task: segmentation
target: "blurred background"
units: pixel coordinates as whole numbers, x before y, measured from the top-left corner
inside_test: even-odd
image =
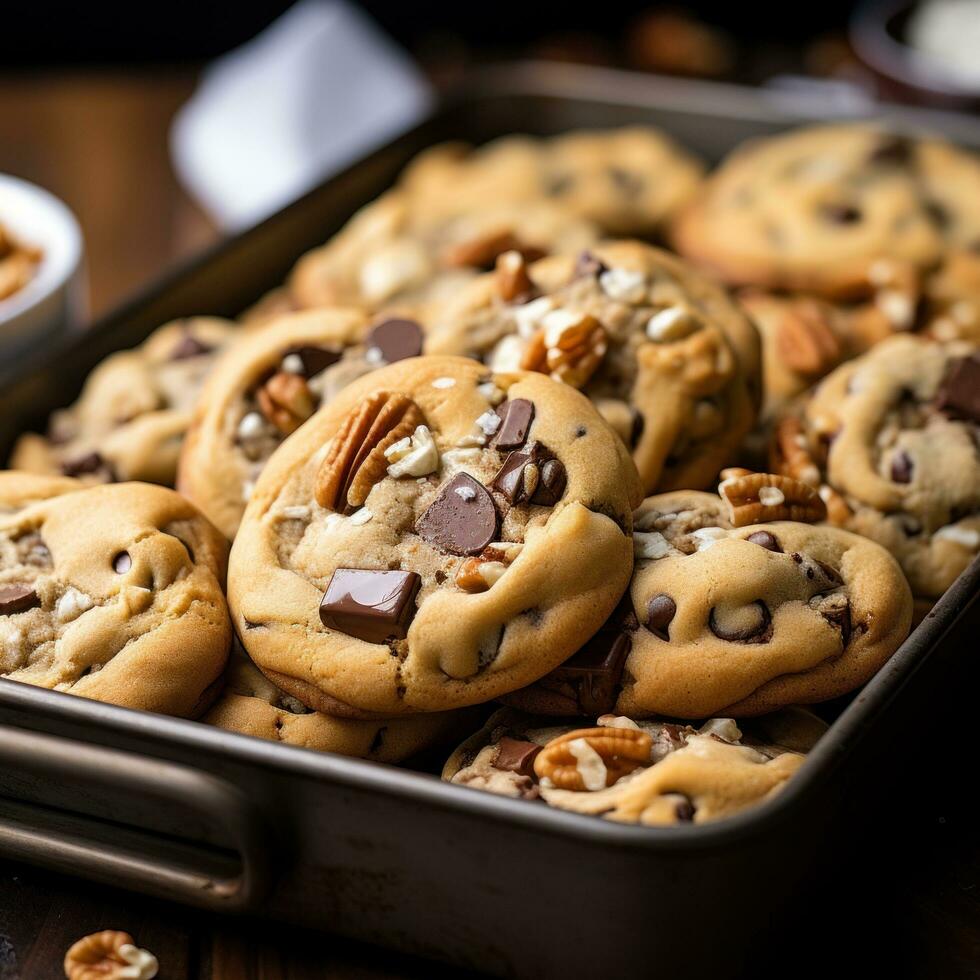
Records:
[[[980,0],[934,0],[848,4],[830,0],[776,16],[765,4],[689,3],[679,6],[606,0],[599,6],[499,1],[491,5],[429,2],[352,4],[310,0],[295,4],[249,0],[228,4],[174,2],[162,7],[111,3],[70,5],[36,0],[5,6],[0,34],[0,171],[30,179],[60,196],[78,216],[85,237],[92,313],[102,312],[176,260],[269,212],[330,171],[423,112],[432,93],[449,87],[474,65],[518,58],[539,58],[751,84],[814,88],[828,105],[872,98],[923,103],[974,111],[980,79],[973,65],[980,40]],[[371,91],[370,99],[357,103],[360,89]],[[389,108],[375,119],[378,104]]]

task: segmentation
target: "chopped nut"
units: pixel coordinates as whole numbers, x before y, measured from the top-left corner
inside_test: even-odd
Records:
[[[776,427],[772,455],[772,463],[776,471],[815,487],[820,485],[820,471],[808,448],[807,441],[800,419],[794,416],[787,416],[778,423]]]
[[[595,316],[559,309],[546,314],[542,321],[542,328],[531,340],[521,361],[521,368],[548,374],[553,378],[577,388],[584,386],[600,364],[608,348],[608,337],[605,329]]]
[[[814,523],[827,517],[827,509],[819,494],[812,486],[787,476],[775,474],[754,473],[721,481],[719,493],[728,505],[732,524],[735,528],[768,521],[787,520]]]
[[[82,938],[72,945],[66,953],[63,964],[66,980],[150,980],[157,976],[159,966],[156,958],[146,950],[136,947],[133,938],[124,931],[106,930]]]
[[[598,727],[589,729],[577,729],[557,737],[546,744],[535,760],[534,769],[540,780],[558,788],[577,791],[596,790],[612,785],[624,776],[649,763],[652,744],[651,736],[641,730],[615,727]],[[598,757],[602,771],[589,756],[589,750]],[[594,778],[601,775],[601,782]]]
[[[831,325],[827,310],[816,301],[800,300],[788,308],[778,325],[775,340],[777,353],[784,364],[796,373],[808,378],[819,378],[826,374],[840,362],[844,354],[843,345]]]
[[[444,260],[446,265],[453,267],[469,267],[489,269],[493,266],[498,256],[511,251],[516,251],[527,261],[533,261],[545,254],[541,249],[522,243],[510,229],[503,229],[480,235],[454,245],[445,253]]]
[[[392,462],[387,468],[387,474],[395,479],[405,476],[420,477],[425,476],[438,470],[440,462],[439,452],[434,439],[428,427],[424,424],[416,427],[411,437],[400,440],[385,451],[385,457]]]
[[[458,568],[455,579],[456,585],[464,591],[472,593],[487,591],[502,577],[510,563],[515,559],[524,545],[506,542],[489,544],[480,555],[465,559]]]
[[[257,400],[262,413],[268,421],[286,435],[290,434],[312,415],[315,409],[313,396],[303,376],[281,371],[273,375],[256,393]]]
[[[512,302],[521,297],[530,297],[534,291],[534,285],[527,272],[527,265],[522,253],[512,250],[503,253],[497,257],[495,269],[495,281],[497,293],[506,302]]]

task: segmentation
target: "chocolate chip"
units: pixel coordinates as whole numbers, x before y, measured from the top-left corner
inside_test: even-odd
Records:
[[[900,451],[892,458],[890,468],[891,478],[893,482],[901,484],[907,484],[911,482],[914,468],[913,462],[910,456],[904,451]]]
[[[565,468],[561,461],[554,457],[545,461],[539,468],[540,475],[537,487],[531,497],[531,504],[543,506],[554,506],[565,492],[567,482],[567,476]]]
[[[111,464],[102,457],[96,450],[79,457],[64,461],[61,465],[62,472],[65,476],[74,477],[98,474],[104,477],[107,482],[115,482],[116,476],[114,469]]]
[[[938,410],[952,417],[980,423],[980,357],[972,356],[958,359],[951,362],[936,397],[936,406]]]
[[[418,356],[422,353],[423,333],[419,324],[412,320],[401,318],[390,318],[379,323],[371,330],[366,339],[366,347],[380,350],[385,362],[391,363],[404,359]]]
[[[132,566],[132,559],[130,554],[126,551],[120,551],[113,559],[112,564],[114,571],[118,574],[124,574],[130,570]]]
[[[383,643],[391,639],[403,639],[415,612],[415,598],[422,582],[418,573],[399,570],[382,571],[361,569],[338,568],[333,574],[321,601],[319,615],[324,626],[371,643]]]
[[[646,625],[650,631],[663,640],[669,641],[669,626],[677,611],[676,603],[669,595],[661,593],[651,598],[648,603],[647,608],[648,615]]]
[[[868,159],[871,164],[882,165],[906,165],[912,161],[913,151],[913,144],[907,137],[896,135],[886,136],[875,148]]]
[[[782,549],[778,541],[774,535],[767,531],[757,531],[748,536],[745,540],[758,545],[770,551],[778,553],[782,553]]]
[[[632,423],[630,437],[630,448],[634,449],[642,437],[645,427],[645,420],[643,415],[638,410],[633,409]]]
[[[0,615],[11,615],[25,611],[40,605],[39,597],[31,586],[23,585],[0,586]]]
[[[490,447],[502,451],[507,451],[520,448],[525,444],[535,413],[534,403],[527,399],[520,398],[503,402],[495,411],[501,422],[490,442]]]
[[[609,166],[608,172],[612,182],[620,193],[627,197],[636,198],[644,191],[644,181],[638,174],[616,166]]]
[[[590,277],[597,278],[604,272],[608,271],[608,267],[597,257],[592,253],[586,250],[580,253],[577,259],[574,271],[574,279]]]
[[[730,614],[727,622],[722,622],[717,609],[712,607],[709,616],[709,628],[720,639],[731,642],[750,643],[763,643],[768,641],[770,633],[771,615],[765,603],[759,600]]]
[[[821,615],[832,625],[841,631],[842,647],[848,646],[851,634],[850,608],[849,601],[846,596],[838,594],[826,598],[817,607]]]
[[[339,361],[343,355],[341,350],[308,345],[291,348],[285,352],[284,357],[295,356],[301,360],[303,367],[303,374],[308,380]]]
[[[855,223],[861,220],[862,212],[856,207],[849,204],[831,203],[823,206],[822,211],[825,217],[829,220],[837,224],[846,225]]]
[[[675,811],[675,815],[678,822],[684,823],[693,821],[696,810],[691,800],[685,797],[676,804]]]
[[[443,551],[455,555],[477,555],[497,536],[498,514],[492,497],[484,486],[467,473],[462,472],[455,475],[445,486],[416,523],[416,531],[424,540]]]
[[[574,179],[572,175],[568,174],[556,174],[549,177],[545,184],[544,191],[547,196],[552,197],[560,196],[570,190],[574,183]]]
[[[941,204],[934,200],[927,200],[924,204],[924,209],[927,217],[938,229],[943,230],[949,227],[951,223],[951,218],[947,209]]]
[[[625,664],[632,647],[632,638],[610,622],[601,629],[567,661],[547,675],[545,686],[567,687],[577,703],[580,713],[588,715],[599,715],[611,711],[615,705]]]
[[[515,739],[508,736],[504,736],[497,742],[498,752],[492,763],[493,767],[499,770],[514,772],[531,778],[535,776],[533,765],[536,756],[540,753],[542,746],[533,742]]]
[[[192,335],[189,331],[185,331],[181,339],[171,352],[169,358],[172,362],[197,357],[210,352],[215,348],[202,342]]]

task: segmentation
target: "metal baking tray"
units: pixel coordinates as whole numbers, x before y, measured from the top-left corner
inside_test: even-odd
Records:
[[[761,936],[778,918],[828,854],[842,814],[874,781],[883,753],[961,658],[956,637],[974,618],[980,563],[973,563],[878,675],[842,711],[803,767],[779,797],[718,824],[661,828],[623,826],[442,783],[430,774],[321,754],[224,732],[197,723],[123,709],[0,680],[0,855],[194,905],[298,923],[498,975],[527,977],[632,976],[674,970],[693,977],[721,967],[729,976],[754,955]],[[711,160],[742,140],[827,116],[825,105],[795,95],[565,66],[528,64],[477,73],[424,123],[323,184],[292,206],[165,279],[88,331],[25,364],[0,364],[0,456],[5,457],[16,435],[74,397],[91,367],[111,351],[132,346],[170,318],[199,313],[234,315],[282,280],[296,257],[337,230],[353,211],[385,189],[414,153],[451,137],[479,142],[510,132],[549,134],[572,128],[652,122]],[[875,110],[898,127],[930,128],[978,148],[980,127],[968,118],[913,110]],[[801,943],[808,940],[807,925],[797,922]]]

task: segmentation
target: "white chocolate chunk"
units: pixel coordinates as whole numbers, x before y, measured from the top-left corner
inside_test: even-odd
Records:
[[[759,489],[759,502],[765,506],[777,506],[784,503],[785,497],[782,491],[775,487],[764,486]]]
[[[659,531],[643,532],[633,531],[634,556],[638,559],[659,559],[665,557],[674,550],[665,537]]]
[[[237,431],[238,438],[243,441],[247,441],[261,435],[265,429],[265,422],[263,416],[257,412],[250,412],[243,417],[239,423]]]
[[[729,742],[737,742],[741,740],[742,734],[733,718],[712,718],[703,724],[699,730],[699,734],[704,735],[710,735],[712,734]]]
[[[300,375],[305,374],[305,367],[302,359],[299,354],[291,353],[284,357],[281,364],[281,369],[285,372]]]
[[[602,289],[610,298],[629,303],[638,303],[644,299],[647,289],[646,277],[640,272],[622,268],[613,268],[600,273],[599,282]]]
[[[371,521],[374,516],[373,512],[366,507],[362,507],[349,517],[349,523],[356,526],[363,525]]]
[[[60,622],[70,622],[89,609],[93,608],[94,603],[91,598],[71,585],[58,601],[56,608],[56,615]]]
[[[661,310],[651,316],[646,326],[646,334],[649,339],[655,342],[669,342],[682,339],[690,335],[696,327],[696,323],[689,311],[679,306],[673,306]]]
[[[961,545],[969,550],[977,550],[980,546],[980,530],[953,524],[939,528],[933,535],[934,539],[950,541]]]
[[[128,964],[117,971],[114,975],[122,980],[153,980],[158,974],[159,966],[157,958],[146,949],[138,948],[130,944],[122,944],[118,950],[118,955]]]
[[[398,478],[406,476],[423,477],[438,470],[440,462],[439,452],[434,439],[428,427],[420,424],[410,438],[401,440],[386,451],[385,456],[394,461],[387,469],[388,476]],[[409,442],[407,448],[402,444]]]
[[[447,389],[455,386],[456,380],[450,377],[442,377],[435,379],[432,383],[432,387],[439,389]]]
[[[513,315],[517,325],[518,334],[525,339],[530,339],[537,331],[544,317],[555,308],[555,300],[549,296],[543,296],[530,302],[514,308]]]
[[[728,536],[728,531],[719,527],[709,527],[698,529],[692,532],[690,536],[694,539],[697,551],[705,550],[724,538]]]
[[[597,791],[606,788],[607,769],[600,755],[589,743],[584,737],[572,740],[568,744],[568,749],[577,761],[576,767],[586,789],[590,791]]]

